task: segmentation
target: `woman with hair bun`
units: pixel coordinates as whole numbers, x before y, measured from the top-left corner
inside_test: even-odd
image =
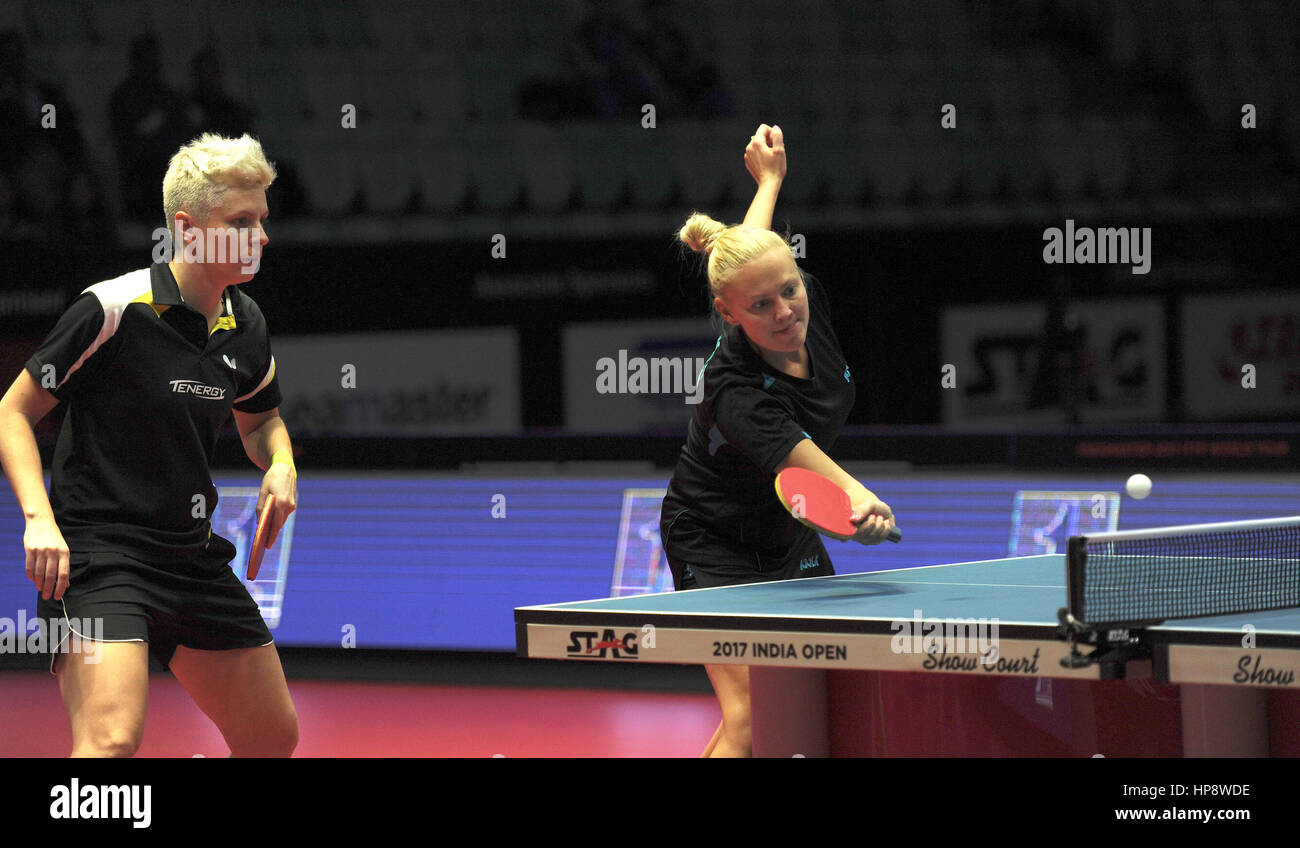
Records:
[[[661,538],[677,590],[834,575],[830,559],[819,535],[790,516],[773,492],[773,477],[788,466],[807,468],[830,478],[850,494],[858,542],[871,545],[884,541],[892,525],[892,510],[826,455],[853,408],[856,387],[833,330],[823,285],[797,267],[789,243],[770,229],[775,204],[787,167],[781,128],[761,125],[745,149],[745,163],[758,188],[742,225],[728,226],[700,213],[691,214],[678,236],[694,252],[706,254],[708,282],[723,330],[703,372],[703,397],[694,415],[662,507]],[[747,757],[752,753],[748,666],[716,664],[705,666],[720,703],[723,720],[702,756]]]

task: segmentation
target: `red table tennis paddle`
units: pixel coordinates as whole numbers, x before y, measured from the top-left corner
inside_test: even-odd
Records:
[[[267,545],[275,499],[274,495],[268,494],[259,518],[258,524],[253,539],[246,573],[248,581],[256,579]]]
[[[828,478],[810,470],[791,466],[776,475],[775,486],[778,496],[791,515],[804,524],[828,536],[843,541],[853,539],[859,527],[852,522],[852,506],[848,493]],[[901,540],[901,531],[895,526],[890,529],[887,539],[896,543]]]

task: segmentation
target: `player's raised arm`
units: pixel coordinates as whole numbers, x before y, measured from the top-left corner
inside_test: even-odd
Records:
[[[775,469],[777,473],[791,467],[803,468],[816,472],[834,482],[848,493],[853,509],[852,521],[860,527],[854,540],[868,545],[878,544],[886,540],[893,520],[892,510],[873,493],[845,471],[826,454],[810,439],[804,439],[797,444]]]
[[[779,126],[759,125],[746,148],[744,157],[746,168],[757,183],[757,189],[743,222],[747,226],[770,229],[777,197],[787,169],[783,134]]]
[[[52,394],[39,386],[28,371],[23,370],[0,401],[0,459],[26,521],[24,539],[26,575],[46,598],[61,599],[69,584],[70,562],[69,548],[56,522],[45,486],[39,450],[34,435],[34,426],[59,403]]]

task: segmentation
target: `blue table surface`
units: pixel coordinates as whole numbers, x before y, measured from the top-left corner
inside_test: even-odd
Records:
[[[746,585],[592,600],[521,608],[527,610],[610,613],[768,617],[812,621],[820,618],[861,620],[940,619],[997,619],[1000,625],[1056,626],[1058,609],[1067,605],[1065,555],[1053,554]],[[1152,629],[1241,632],[1242,626],[1250,623],[1259,633],[1300,633],[1300,610],[1291,609],[1171,621]]]

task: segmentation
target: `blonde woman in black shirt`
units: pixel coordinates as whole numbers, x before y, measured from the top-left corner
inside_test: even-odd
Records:
[[[788,515],[774,493],[772,478],[786,467],[805,467],[832,479],[849,493],[859,530],[855,540],[868,545],[884,542],[893,520],[890,508],[827,456],[853,405],[857,388],[834,333],[825,287],[797,267],[790,245],[770,229],[776,199],[787,169],[782,129],[761,125],[745,150],[745,164],[758,186],[743,224],[729,227],[705,215],[693,214],[681,229],[679,238],[694,251],[708,255],[707,272],[715,309],[724,327],[703,372],[704,389],[663,503],[660,537],[678,590],[831,575],[835,573],[820,536]],[[722,721],[703,756],[750,756],[751,747],[748,667],[739,665],[705,665],[722,709]]]
[[[51,662],[72,728],[73,756],[132,756],[143,739],[150,656],[170,670],[220,730],[234,756],[289,756],[298,742],[298,721],[275,646],[254,600],[230,566],[236,546],[211,531],[217,496],[209,466],[220,430],[233,415],[249,459],[264,472],[257,509],[273,494],[272,541],[296,505],[297,487],[289,434],[277,411],[281,396],[265,321],[256,303],[239,288],[254,277],[261,248],[267,244],[265,190],[276,175],[256,140],[207,134],[177,151],[163,180],[163,205],[175,251],[155,255],[155,264],[91,286],[73,301],[0,402],[0,458],[27,522],[24,537],[26,575],[37,586],[39,617],[51,633]],[[61,402],[67,406],[46,494],[33,426]]]

